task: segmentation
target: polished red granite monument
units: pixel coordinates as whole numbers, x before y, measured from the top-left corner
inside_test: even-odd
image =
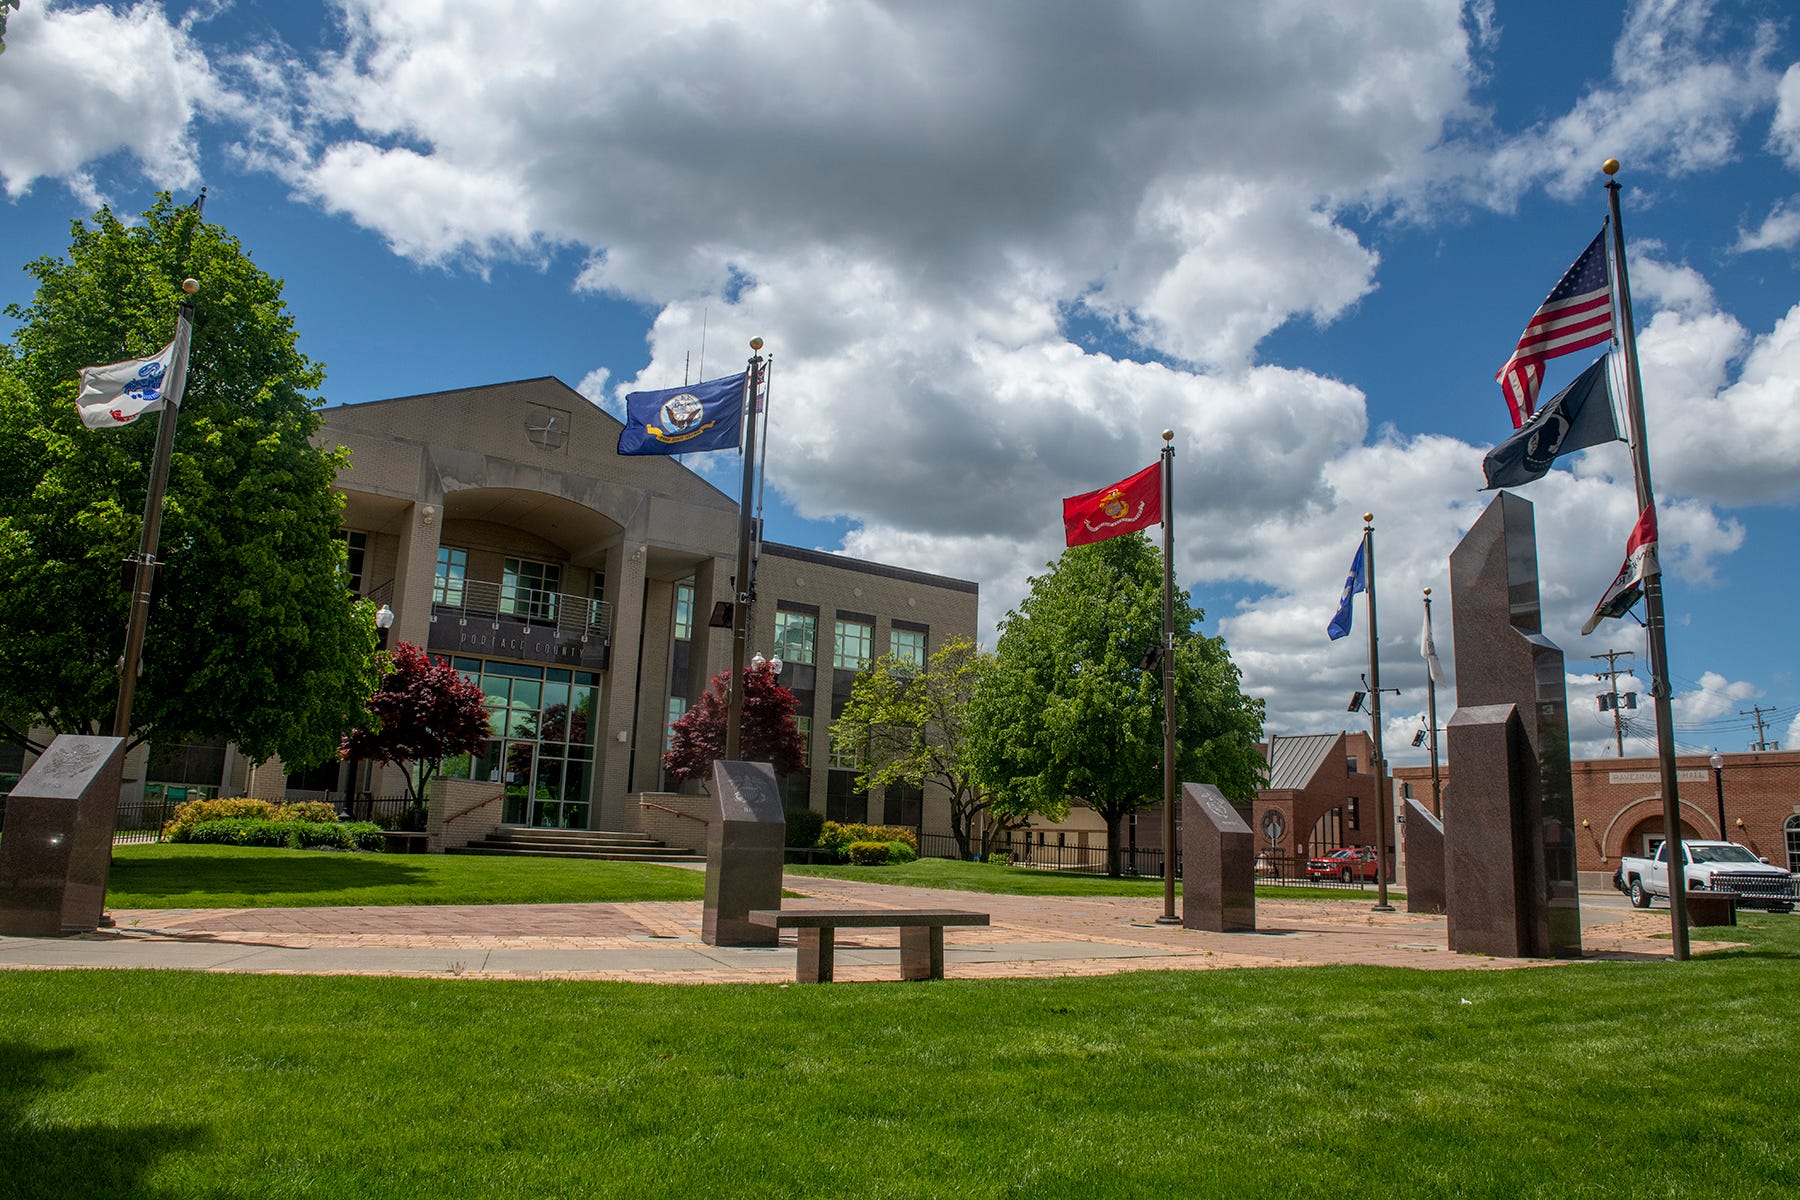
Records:
[[[106,890],[122,777],[123,739],[108,736],[58,735],[7,796],[3,834],[0,838],[0,934],[15,936],[55,936],[94,932],[104,914]]]
[[[1563,652],[1542,634],[1533,506],[1511,493],[1499,493],[1450,556],[1453,627],[1457,661],[1456,712],[1448,726],[1449,756],[1456,770],[1443,798],[1447,903],[1452,949],[1535,957],[1580,957],[1581,945],[1565,676]],[[1491,924],[1485,909],[1518,914],[1519,939],[1513,948],[1458,943],[1458,933]],[[1510,741],[1502,709],[1514,707],[1531,765],[1523,764]],[[1476,864],[1515,853],[1522,856],[1513,868],[1475,872]]]

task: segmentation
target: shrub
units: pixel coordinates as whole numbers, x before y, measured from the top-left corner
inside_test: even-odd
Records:
[[[199,822],[174,828],[168,836],[171,842],[301,849],[319,848],[380,851],[384,846],[382,830],[366,821],[349,823],[240,817]]]
[[[381,852],[385,850],[386,844],[382,827],[372,822],[343,822],[338,826],[350,840],[352,849],[371,852]]]
[[[321,801],[299,801],[280,805],[274,815],[275,819],[289,821],[297,820],[319,823],[337,823],[338,815],[334,805]]]
[[[882,826],[872,826],[858,823],[848,824],[826,821],[823,826],[817,842],[819,846],[842,853],[846,852],[851,844],[857,842],[891,842],[905,844],[917,856],[917,838],[913,831],[904,827]]]
[[[872,866],[889,864],[893,847],[889,842],[867,841],[858,841],[849,844],[847,852],[851,863],[855,865]]]
[[[187,801],[177,806],[171,819],[165,827],[165,835],[172,836],[174,830],[212,821],[238,819],[273,819],[279,807],[265,800],[240,797],[220,799]]]
[[[825,821],[823,814],[811,809],[790,809],[785,812],[787,845],[797,847],[810,847],[818,844]]]
[[[907,843],[903,841],[892,841],[887,843],[890,848],[889,864],[898,864],[915,862],[919,857],[915,850]]]

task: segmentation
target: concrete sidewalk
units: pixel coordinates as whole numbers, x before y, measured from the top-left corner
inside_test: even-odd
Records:
[[[341,974],[502,979],[558,978],[666,983],[793,982],[796,952],[792,934],[772,949],[711,947],[700,941],[701,904],[692,901],[573,905],[114,911],[117,928],[65,939],[0,938],[0,969],[153,968],[256,973]],[[946,975],[951,978],[1080,976],[1146,970],[1359,964],[1435,969],[1495,969],[1550,965],[1540,961],[1457,955],[1447,951],[1444,917],[1373,913],[1359,900],[1258,900],[1256,933],[1216,934],[1154,924],[1162,909],[1161,898],[1070,898],[985,895],[788,876],[783,886],[816,902],[877,908],[953,907],[988,912],[991,926],[945,930]],[[1616,909],[1597,898],[1592,913],[1584,906],[1585,959],[1669,957],[1667,915]],[[840,930],[835,974],[842,982],[898,979],[897,930]]]

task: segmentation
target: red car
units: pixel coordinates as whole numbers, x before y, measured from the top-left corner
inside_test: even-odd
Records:
[[[1322,857],[1309,859],[1306,869],[1309,878],[1315,880],[1335,878],[1347,884],[1356,880],[1375,881],[1378,877],[1378,865],[1374,847],[1343,847]]]

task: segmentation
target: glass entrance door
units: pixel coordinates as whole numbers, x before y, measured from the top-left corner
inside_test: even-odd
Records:
[[[591,672],[459,657],[453,665],[483,689],[488,709],[490,737],[479,756],[445,763],[446,775],[501,782],[505,793],[501,820],[506,824],[546,828],[586,829],[589,823],[589,786],[594,776],[598,676]]]

